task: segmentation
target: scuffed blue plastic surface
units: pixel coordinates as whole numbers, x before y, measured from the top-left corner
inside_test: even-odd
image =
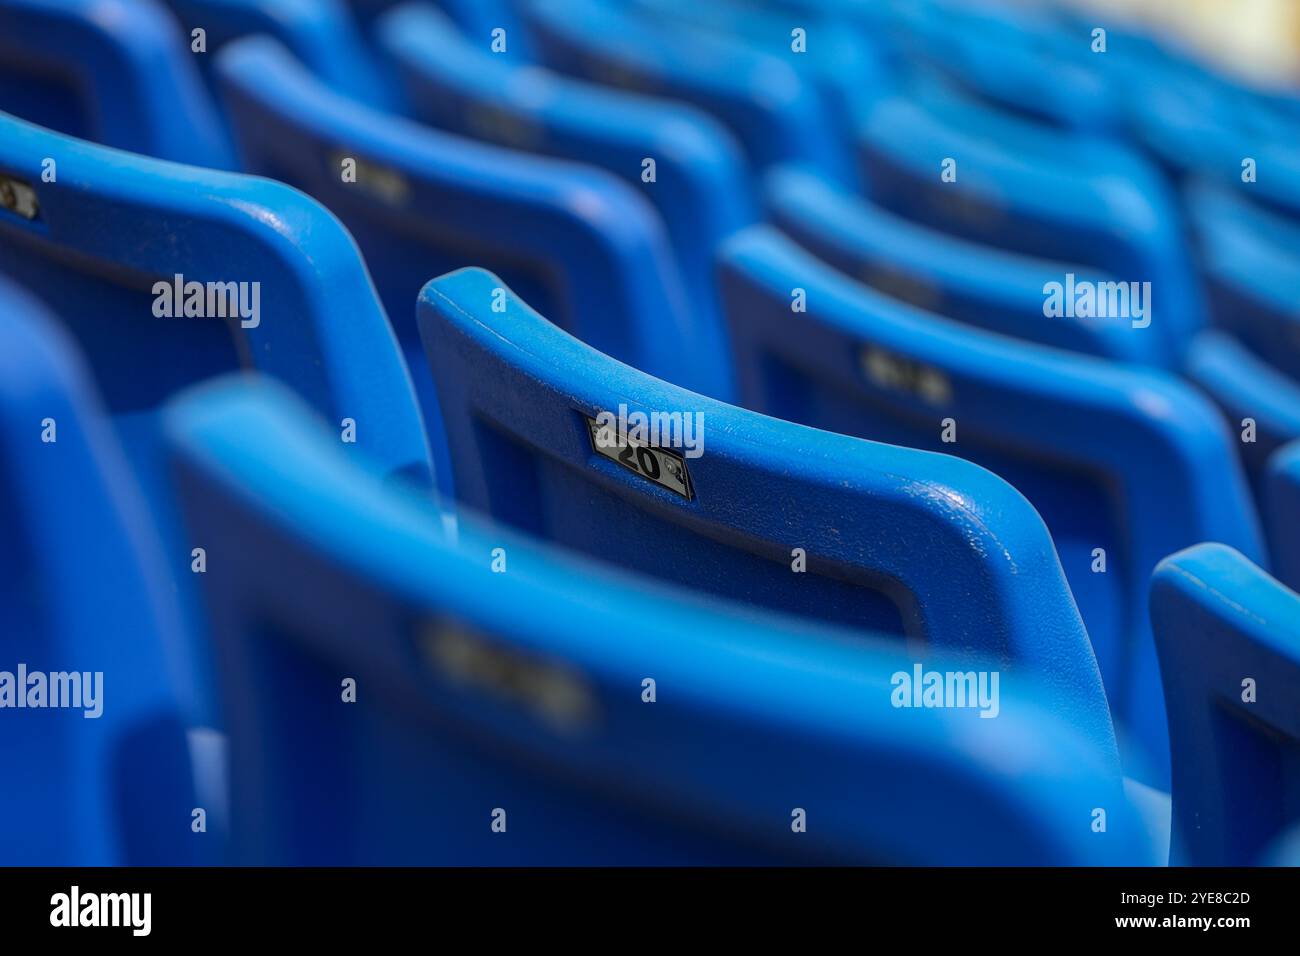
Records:
[[[459,499],[521,530],[620,565],[732,599],[860,628],[906,634],[935,648],[981,651],[1039,675],[1058,692],[1055,705],[1101,746],[1111,746],[1111,728],[1093,653],[1043,522],[1020,494],[999,478],[960,459],[832,435],[709,400],[622,365],[566,334],[508,293],[502,313],[491,309],[499,278],[471,268],[433,281],[422,291],[418,318],[444,412]],[[685,460],[695,492],[689,501],[595,452],[586,421],[604,411],[617,415],[621,404],[633,411],[703,415],[703,455]],[[807,573],[791,573],[795,547],[805,550]]]
[[[465,517],[451,539],[433,507],[388,487],[344,457],[298,401],[269,385],[221,382],[184,397],[169,412],[168,433],[190,519],[212,546],[213,569],[205,578],[219,612],[215,636],[229,687],[238,862],[551,864],[892,862],[1147,863],[1151,847],[1106,753],[1063,724],[1055,697],[1022,673],[1004,675],[999,718],[982,721],[974,710],[911,710],[892,707],[890,675],[912,665],[899,645],[706,602],[670,587],[620,573]],[[509,573],[491,572],[494,548],[504,548]],[[341,702],[342,679],[356,680],[356,703]],[[1095,807],[1108,810],[1107,832],[1092,832]],[[807,833],[791,833],[793,809],[807,813]],[[655,680],[656,702],[641,699],[646,677]],[[504,811],[506,836],[491,831],[496,812]],[[302,467],[282,469],[285,454]]]
[[[1287,863],[1297,857],[1296,597],[1276,582],[1300,587],[1299,95],[1219,71],[1199,49],[1107,15],[956,0],[440,0],[219,0],[0,0],[0,108],[129,154],[0,118],[0,580],[9,669],[104,667],[111,715],[8,710],[0,672],[0,754],[22,770],[0,795],[0,863],[486,863],[1150,863],[1179,862]],[[705,413],[704,450],[681,497],[597,453],[584,416],[618,408]],[[1000,719],[892,708],[889,675],[914,663],[1002,671]],[[1046,284],[1150,280],[1154,327],[1048,317]],[[154,282],[187,279],[260,283],[260,322],[156,316]],[[232,174],[237,130],[246,164],[327,201],[347,226],[292,189]],[[510,842],[491,832],[493,806],[510,806]],[[658,703],[641,701],[645,668],[661,676]],[[791,807],[809,807],[809,833],[790,833]],[[339,699],[345,676],[361,680],[359,704]],[[238,368],[272,373],[196,387]],[[208,834],[190,830],[192,807],[207,808]],[[760,210],[791,237],[751,228]],[[1265,552],[1239,460],[1264,520]],[[187,525],[165,455],[176,459]],[[1104,21],[1107,52],[1089,49]]]
[[[1248,865],[1256,863],[1275,838],[1300,819],[1295,782],[1300,771],[1300,598],[1229,547],[1205,543],[1174,554],[1159,566],[1152,581],[1151,607],[1169,714],[1173,769],[1173,865]]]

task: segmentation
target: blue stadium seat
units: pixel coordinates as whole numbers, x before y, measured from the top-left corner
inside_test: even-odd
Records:
[[[470,42],[491,50],[496,40],[500,55],[507,55],[515,63],[536,60],[535,43],[519,10],[519,0],[435,0],[436,7],[455,23]],[[349,0],[354,11],[370,30],[374,29],[375,22],[393,8],[411,0]],[[505,31],[503,35],[494,33],[499,30]]]
[[[458,495],[463,502],[517,528],[623,566],[726,597],[840,624],[923,639],[933,648],[981,651],[1045,676],[1061,692],[1060,708],[1095,739],[1109,739],[1110,724],[1094,656],[1047,531],[1025,499],[996,476],[956,458],[882,445],[793,425],[704,398],[620,364],[564,333],[509,293],[503,313],[491,309],[501,280],[482,270],[467,269],[431,282],[420,295],[419,322],[445,415]],[[625,408],[630,429],[640,414],[678,415],[659,419],[658,443],[678,450],[654,453],[655,433],[631,434],[626,443],[612,447],[598,427]]]
[[[1270,459],[1265,496],[1265,510],[1272,533],[1270,540],[1274,565],[1278,579],[1292,589],[1300,592],[1300,439],[1279,449]]]
[[[1228,335],[1215,331],[1204,331],[1195,338],[1188,354],[1186,375],[1215,401],[1227,419],[1230,430],[1237,435],[1241,457],[1258,495],[1269,457],[1281,446],[1300,438],[1300,382],[1289,378]]]
[[[394,473],[430,483],[429,451],[407,371],[355,243],[334,217],[303,194],[266,180],[164,163],[60,135],[0,114],[0,174],[18,202],[0,207],[0,269],[33,285],[83,344],[101,392],[133,452],[136,438],[149,445],[150,418],[169,393],[217,372],[249,364],[289,383],[335,423],[348,416],[357,423],[355,444]],[[210,298],[226,307],[237,291],[244,311],[227,317],[160,314],[179,274],[187,282],[246,284]],[[56,162],[55,176],[47,183],[41,173],[47,156]]]
[[[782,59],[792,67],[806,83],[820,92],[842,144],[851,143],[861,105],[897,82],[877,37],[870,35],[867,23],[851,5],[811,3],[757,6],[747,0],[712,0],[706,4],[690,0],[636,0],[638,15],[671,22],[706,34],[739,40],[757,52]],[[793,33],[796,29],[804,31],[801,38]]]
[[[190,823],[194,801],[184,729],[178,620],[162,570],[163,559],[145,507],[73,343],[41,304],[0,278],[0,548],[0,750],[4,755],[7,782],[0,790],[0,865],[87,866],[188,863],[200,858]]]
[[[386,82],[380,66],[369,49],[346,0],[166,0],[187,34],[196,28],[205,29],[209,55],[200,60],[210,77],[216,51],[226,43],[253,33],[266,33],[282,43],[323,82],[376,108],[398,109],[401,104],[397,84]]]
[[[1071,4],[973,0],[0,0],[0,644],[0,753],[19,786],[0,785],[0,864],[775,864],[1296,865],[1300,854],[1300,94],[1229,71],[1185,34]],[[900,708],[895,680],[918,671],[999,676],[1000,702]],[[95,699],[55,708],[27,702],[46,677],[45,695],[90,688]],[[1079,301],[1135,304],[1138,313],[1082,313]],[[626,419],[655,433],[629,438],[609,427]]]
[[[895,675],[914,671],[915,660],[896,644],[718,604],[592,563],[465,516],[450,538],[432,504],[388,487],[341,455],[299,402],[271,384],[215,383],[177,401],[168,414],[168,431],[188,514],[215,556],[208,576],[231,729],[236,859],[241,863],[590,864],[665,863],[937,863],[1102,864],[1151,862],[1150,844],[1120,785],[1112,758],[1063,720],[1053,696],[1023,675],[1003,674],[998,719],[982,720],[973,709],[897,709]],[[996,666],[958,657],[961,672]],[[1107,811],[1106,832],[1093,832],[1098,808]],[[493,574],[493,552],[500,547],[507,569]],[[355,703],[344,702],[347,680],[354,681]],[[538,318],[546,337],[565,337]],[[807,832],[793,832],[801,810]]]
[[[415,115],[441,129],[523,150],[597,165],[629,182],[652,202],[664,220],[686,291],[702,354],[717,359],[711,372],[720,386],[713,396],[726,401],[730,396],[729,352],[714,281],[713,258],[720,241],[756,218],[755,197],[743,153],[726,128],[702,112],[687,105],[587,83],[497,56],[464,38],[436,9],[423,2],[398,6],[376,24],[377,39],[402,72]],[[644,182],[644,159],[655,160],[655,181]]]
[[[1151,609],[1168,709],[1173,763],[1173,865],[1251,865],[1286,828],[1300,822],[1300,618],[1300,598],[1230,547],[1205,543],[1174,554],[1158,566],[1151,585]]]
[[[1293,184],[1300,178],[1300,164],[1293,147],[1297,123],[1271,122],[1255,97],[1195,67],[1148,65],[1135,79],[1125,100],[1130,115],[1128,129],[1131,138],[1155,158],[1171,180],[1183,186],[1199,180],[1246,193],[1279,214],[1300,217],[1300,203]],[[1243,180],[1244,162],[1248,158],[1254,161],[1254,179],[1248,183]]]
[[[1273,843],[1259,863],[1263,866],[1279,866],[1300,867],[1300,823],[1286,831]]]
[[[189,595],[192,544],[176,523],[158,449],[157,410],[175,390],[221,372],[251,365],[290,384],[337,426],[350,448],[363,451],[395,477],[433,486],[429,445],[407,369],[353,240],[323,207],[284,185],[260,179],[166,163],[79,141],[0,114],[0,201],[0,270],[35,287],[83,347],[118,434],[160,524],[176,585]],[[53,181],[42,181],[42,164],[47,156],[58,164]],[[445,452],[438,419],[433,420],[434,445]]]
[[[989,109],[930,83],[907,97],[884,97],[868,111],[860,131],[860,153],[874,201],[895,213],[963,237],[1018,252],[1088,266],[1126,282],[1150,282],[1152,308],[1145,317],[1171,362],[1180,361],[1192,336],[1204,323],[1204,308],[1176,200],[1158,174],[1139,155],[1114,142],[1056,131]],[[955,181],[943,181],[947,160],[955,161]]]
[[[1046,317],[1047,285],[1073,273],[1082,281],[1103,282],[1110,278],[1086,268],[1015,253],[963,239],[910,221],[836,187],[808,171],[782,166],[768,175],[764,192],[768,211],[775,225],[825,262],[896,298],[961,322],[1026,340],[1126,362],[1157,365],[1166,360],[1157,338],[1130,324],[1092,318]]]
[[[1249,136],[1216,87],[1198,73],[1152,61],[1144,71],[1130,73],[1131,95],[1124,99],[1130,137],[1154,158],[1172,179],[1180,183],[1191,173],[1205,175],[1213,172],[1226,161],[1230,164],[1226,172],[1239,176],[1242,158],[1252,152],[1256,142],[1242,143]]]
[[[1211,322],[1293,379],[1300,380],[1300,253],[1300,224],[1261,209],[1239,194],[1201,182],[1189,187],[1186,194],[1190,217],[1199,238],[1201,267],[1205,278]]]
[[[782,162],[805,163],[834,180],[850,185],[858,182],[849,146],[838,134],[834,111],[821,89],[804,80],[796,69],[776,55],[761,53],[738,39],[673,28],[650,16],[640,16],[601,0],[523,0],[523,10],[538,42],[543,61],[556,70],[644,93],[684,100],[714,114],[732,129],[756,167],[763,169]]]
[[[218,65],[246,167],[297,186],[328,205],[357,237],[408,356],[419,356],[419,340],[412,320],[416,294],[429,277],[470,263],[489,262],[552,309],[551,317],[595,346],[674,381],[707,392],[719,387],[718,360],[697,337],[663,223],[649,202],[633,188],[600,170],[477,143],[374,110],[329,89],[270,38],[252,37],[230,45],[220,53]],[[427,374],[417,374],[416,383],[427,418],[434,418],[437,404]],[[345,180],[349,160],[355,161],[355,181]]]
[[[914,62],[936,71],[975,96],[1032,120],[1065,129],[1089,133],[1110,133],[1122,125],[1123,115],[1112,82],[1082,55],[1090,49],[1090,31],[1063,23],[1043,5],[1035,8],[956,3],[934,4],[916,3],[904,5],[900,25],[907,33]]]
[[[190,51],[189,42],[165,7],[155,0],[0,0],[0,108],[60,132],[173,161],[226,169],[233,168],[234,156]]]
[[[877,294],[820,262],[769,226],[747,229],[728,243],[720,257],[724,303],[731,321],[741,396],[746,406],[791,421],[883,442],[958,454],[988,468],[1026,494],[1049,526],[1094,645],[1113,709],[1152,764],[1150,772],[1131,762],[1131,774],[1160,786],[1168,779],[1165,723],[1145,601],[1145,583],[1158,560],[1178,548],[1209,539],[1230,543],[1262,561],[1257,518],[1228,433],[1214,407],[1171,375],[1063,352],[969,329]],[[794,290],[802,291],[806,310],[794,311]],[[952,441],[944,441],[944,424],[952,421]]]

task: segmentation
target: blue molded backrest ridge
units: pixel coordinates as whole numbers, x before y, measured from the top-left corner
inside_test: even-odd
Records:
[[[891,679],[912,660],[893,646],[702,601],[466,518],[451,539],[435,511],[341,459],[331,439],[277,388],[220,382],[175,403],[168,430],[188,513],[221,556],[255,541],[256,561],[221,561],[205,580],[222,614],[216,634],[231,703],[236,839],[242,862],[624,863],[996,860],[1026,863],[1148,862],[1112,763],[1047,709],[1048,696],[1024,673],[1004,675],[998,720],[982,720],[973,711],[897,709]],[[356,678],[356,704],[339,703],[339,674]],[[802,807],[812,821],[806,834],[791,834],[791,807]],[[654,674],[660,698],[652,707],[641,696],[645,675]],[[491,831],[496,806],[508,820],[508,840]],[[275,464],[286,450],[305,468],[287,473]],[[508,555],[509,573],[492,573],[494,547]],[[1110,814],[1106,833],[1093,833],[1094,807]],[[589,835],[576,844],[564,835],[572,825]]]
[[[954,458],[870,443],[805,428],[705,399],[617,363],[554,327],[512,295],[502,313],[491,309],[499,278],[472,268],[432,281],[420,296],[420,323],[448,427],[458,495],[463,502],[537,535],[626,566],[730,597],[856,626],[905,632],[938,648],[976,648],[1049,675],[1082,726],[1104,739],[1110,732],[1092,651],[1042,521],[1015,490],[985,471]],[[596,453],[587,420],[621,408],[635,412],[672,414],[704,424],[703,455],[682,459],[695,493],[687,499]],[[809,574],[791,574],[794,548],[805,549]]]

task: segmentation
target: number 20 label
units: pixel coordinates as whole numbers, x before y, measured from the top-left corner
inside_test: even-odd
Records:
[[[684,458],[671,451],[636,440],[629,435],[621,435],[612,427],[600,424],[594,418],[586,418],[593,451],[638,475],[689,500],[693,498],[693,488]]]

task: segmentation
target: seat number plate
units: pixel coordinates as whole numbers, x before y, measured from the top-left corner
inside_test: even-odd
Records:
[[[598,422],[590,417],[586,417],[592,447],[597,453],[652,482],[689,500],[693,498],[693,489],[685,459],[674,452],[642,442],[627,434],[620,434],[616,428]]]

